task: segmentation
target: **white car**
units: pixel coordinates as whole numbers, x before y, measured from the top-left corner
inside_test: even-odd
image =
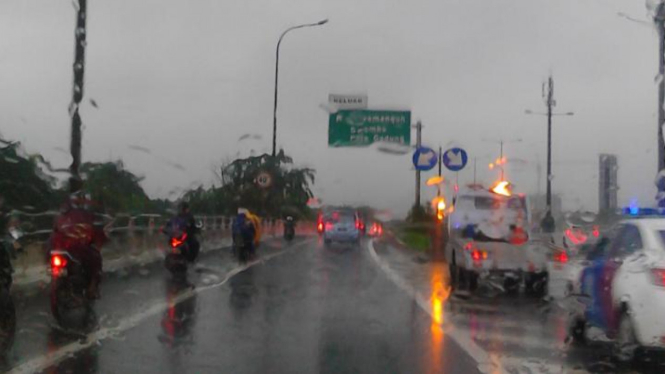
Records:
[[[586,332],[590,326],[599,329],[614,342],[614,353],[617,358],[623,361],[633,360],[637,348],[650,348],[665,349],[665,269],[665,217],[659,216],[652,218],[636,218],[623,220],[610,231],[607,240],[601,240],[587,260],[580,274],[580,300],[584,306],[581,313],[575,314],[571,324],[571,335],[578,341],[586,340]]]
[[[581,277],[582,270],[589,265],[590,256],[592,256],[597,244],[600,233],[598,226],[594,225],[585,230],[579,227],[572,227],[564,230],[562,245],[550,244],[551,252],[547,264],[548,281],[547,288],[547,294],[550,299],[559,300],[580,293]]]
[[[362,224],[358,213],[352,209],[345,208],[332,211],[327,215],[324,215],[323,220],[324,229],[323,234],[323,238],[325,245],[329,245],[333,242],[352,243],[356,244],[360,242]]]

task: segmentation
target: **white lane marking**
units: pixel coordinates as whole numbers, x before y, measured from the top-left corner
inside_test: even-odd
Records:
[[[479,371],[486,373],[507,373],[503,367],[501,360],[497,355],[487,352],[474,342],[468,333],[461,332],[448,322],[444,321],[441,325],[447,335],[451,338],[476,361]],[[407,283],[395,272],[390,267],[386,262],[379,257],[374,248],[374,240],[369,240],[368,249],[371,256],[376,263],[394,283],[416,301],[417,305],[432,317],[432,321],[436,321],[431,307],[426,298],[421,295],[417,290]]]
[[[110,328],[103,328],[89,334],[85,337],[85,341],[78,341],[70,343],[46,354],[33,358],[13,368],[6,374],[16,374],[33,373],[42,371],[51,366],[82,350],[86,349],[105,339],[114,337],[121,333],[134,327],[146,319],[162,312],[167,309],[170,305],[175,305],[197,294],[207,290],[220,287],[230,280],[232,277],[253,266],[264,263],[273,258],[284,254],[294,249],[306,245],[313,240],[308,240],[291,247],[262,257],[256,260],[235,268],[229,271],[221,282],[193,289],[180,294],[169,302],[163,301],[154,304],[140,312],[121,320],[117,326]]]

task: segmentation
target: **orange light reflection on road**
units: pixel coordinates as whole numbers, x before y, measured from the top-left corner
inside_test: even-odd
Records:
[[[430,277],[431,297],[430,295],[431,303],[432,317],[435,323],[441,325],[444,320],[444,302],[449,298],[451,289],[449,280],[448,269],[443,263],[432,264]]]
[[[428,371],[432,373],[439,373],[443,370],[442,363],[443,342],[444,334],[443,327],[445,302],[449,298],[451,290],[450,283],[450,279],[447,266],[442,263],[433,263],[430,269],[430,286],[431,290],[430,301],[431,314],[432,318],[431,328],[431,350],[432,348],[431,366]]]

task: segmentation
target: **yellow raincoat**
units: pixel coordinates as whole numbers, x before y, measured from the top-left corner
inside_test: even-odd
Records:
[[[246,214],[246,216],[253,224],[255,228],[255,234],[254,241],[255,247],[258,247],[261,237],[261,225],[260,223],[261,221],[259,217],[255,215],[248,211]]]

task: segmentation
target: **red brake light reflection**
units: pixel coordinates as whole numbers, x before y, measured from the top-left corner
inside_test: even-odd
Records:
[[[661,287],[665,287],[665,269],[652,269],[651,272],[652,283],[657,286]]]
[[[555,261],[561,263],[567,263],[569,259],[567,254],[565,251],[561,251],[556,253],[555,252],[554,259]]]

